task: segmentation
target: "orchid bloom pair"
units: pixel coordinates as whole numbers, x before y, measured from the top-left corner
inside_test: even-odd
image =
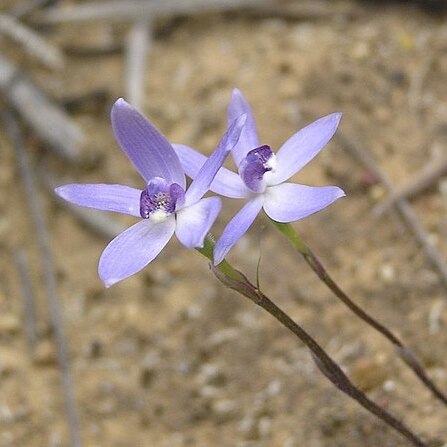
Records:
[[[303,218],[324,208],[345,194],[337,187],[311,187],[283,182],[300,169],[316,155],[335,133],[341,114],[333,114],[319,120],[301,130],[287,141],[275,156],[269,146],[260,146],[252,111],[239,90],[234,90],[228,111],[228,128],[215,151],[207,158],[188,146],[170,144],[157,128],[123,99],[118,99],[112,107],[111,118],[113,131],[122,149],[147,184],[143,190],[121,185],[91,184],[70,184],[56,188],[56,193],[69,202],[81,206],[132,215],[143,219],[126,230],[110,242],[102,254],[99,263],[99,276],[108,287],[140,271],[157,256],[175,233],[180,242],[188,248],[203,248],[204,240],[221,209],[221,200],[217,196],[202,198],[210,190],[227,197],[248,199],[247,203],[228,224],[215,246],[214,263],[219,264],[231,248],[248,229],[263,206],[269,217],[280,222],[289,222]],[[221,167],[230,151],[238,167],[239,175]],[[187,190],[184,173],[193,179]]]
[[[234,89],[228,109],[228,124],[241,114],[245,114],[247,119],[238,142],[232,150],[233,159],[238,168],[239,175],[222,167],[209,187],[211,191],[226,197],[248,199],[246,205],[233,217],[224,230],[214,249],[214,264],[219,264],[234,245],[248,229],[262,208],[272,220],[283,223],[299,220],[323,209],[346,194],[339,188],[334,186],[314,187],[284,182],[296,173],[315,157],[334,135],[341,118],[342,113],[334,113],[320,119],[300,130],[285,142],[275,155],[268,145],[261,145],[259,139],[252,111],[248,103],[238,89]],[[204,156],[190,147],[182,145],[174,145],[186,174],[194,179],[206,160]]]

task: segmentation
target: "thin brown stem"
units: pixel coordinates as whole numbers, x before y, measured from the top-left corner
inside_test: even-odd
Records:
[[[403,423],[371,400],[359,389],[353,384],[339,366],[309,334],[255,286],[240,272],[234,269],[226,260],[216,267],[211,266],[215,276],[225,285],[246,297],[265,310],[284,326],[297,336],[309,349],[318,368],[336,387],[356,401],[366,409],[409,440],[416,447],[428,447],[425,443]],[[212,252],[214,244],[212,238],[206,238],[204,247],[197,250],[212,261],[213,259]]]
[[[303,241],[290,224],[279,223],[271,220],[275,227],[279,229],[288,239],[301,255],[310,267],[327,286],[353,313],[372,327],[392,343],[396,352],[403,361],[412,369],[415,374],[428,389],[432,392],[434,396],[447,405],[447,397],[431,380],[425,372],[422,366],[410,349],[405,346],[401,340],[386,327],[356,304],[349,297],[335,282],[313,252]]]

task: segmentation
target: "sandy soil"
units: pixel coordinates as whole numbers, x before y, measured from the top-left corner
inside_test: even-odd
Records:
[[[231,447],[398,447],[410,444],[332,387],[314,366],[307,350],[272,318],[216,281],[203,258],[173,240],[159,258],[141,273],[107,290],[97,277],[97,261],[107,240],[88,230],[42,188],[41,196],[51,237],[84,446]],[[305,123],[337,110],[345,113],[339,131],[365,145],[395,184],[402,184],[425,163],[446,152],[447,106],[447,22],[444,16],[427,14],[413,6],[382,4],[376,7],[364,3],[334,2],[321,17],[267,17],[239,13],[215,14],[159,21],[147,70],[145,112],[173,142],[185,142],[209,154],[225,129],[225,108],[233,87],[239,87],[253,106],[262,141],[276,148]],[[438,385],[447,392],[447,321],[446,292],[410,233],[392,212],[377,219],[370,211],[387,193],[345,151],[336,138],[295,180],[312,185],[336,184],[346,190],[347,197],[324,211],[294,225],[345,290],[358,302],[402,337],[411,346]],[[35,234],[12,146],[2,132],[0,136],[0,440],[0,447],[68,446],[64,405]],[[228,257],[235,266],[254,278],[262,239],[261,279],[264,290],[324,346],[368,395],[400,418],[422,436],[440,446],[447,442],[446,408],[436,401],[393,354],[391,346],[346,310],[319,281],[276,230],[262,216]],[[32,136],[26,141],[33,164],[43,166],[61,181],[120,183],[142,187],[140,179],[120,151],[112,135],[108,115],[112,101],[123,94],[123,53],[92,57],[69,55],[63,73],[48,72],[2,42],[37,82],[63,101],[101,88],[106,100],[86,102],[70,112],[89,137],[79,164],[73,167],[59,160]],[[100,23],[60,26],[48,31],[48,39],[66,49],[99,47],[123,42],[127,26]],[[447,186],[445,178],[411,202],[440,253],[447,255]],[[38,309],[38,344],[31,353],[27,344],[21,286],[13,255],[19,248],[27,252]],[[214,230],[217,236],[241,203],[229,200]]]

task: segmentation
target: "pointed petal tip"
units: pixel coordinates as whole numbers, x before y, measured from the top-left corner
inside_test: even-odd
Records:
[[[228,247],[228,248],[219,246],[214,248],[213,253],[213,258],[212,265],[216,267],[220,264],[225,261],[226,256],[232,247]]]
[[[101,275],[100,278],[104,285],[106,289],[108,289],[127,278],[101,278]]]
[[[62,184],[61,186],[59,186],[55,188],[54,189],[54,193],[60,197],[63,197],[63,193],[64,187]]]
[[[316,187],[291,183],[284,183],[267,188],[264,210],[269,217],[275,221],[285,223],[297,221],[312,215],[326,208],[345,195],[344,191],[338,187],[334,186],[320,186]]]
[[[119,97],[114,103],[112,106],[112,108],[118,106],[122,106],[131,105],[126,101],[125,101],[123,97]]]
[[[335,121],[336,121],[338,127],[338,125],[343,115],[343,112],[336,112],[334,113],[329,116],[333,116]]]
[[[111,110],[111,114],[112,122],[113,124],[114,119],[115,118],[117,113],[123,113],[128,112],[134,110],[134,109],[124,98],[120,97],[113,104]]]
[[[72,189],[72,188],[77,186],[77,184],[65,184],[67,185],[62,185],[55,188],[54,189],[55,194],[59,197],[65,200],[69,201],[69,198],[70,192]]]
[[[341,198],[343,198],[347,196],[347,195],[344,190],[336,186],[335,186],[331,188],[334,188],[333,197],[333,201],[335,201]]]
[[[101,270],[101,264],[99,264],[98,267],[98,274],[100,279],[103,283],[106,288],[109,288],[121,280],[121,279],[110,277],[110,278],[105,276],[103,272]]]
[[[232,91],[231,97],[231,101],[229,102],[235,102],[233,101],[239,102],[239,101],[243,103],[244,104],[248,104],[246,99],[242,92],[239,88],[234,88]]]
[[[214,266],[216,266],[220,264],[224,260],[226,255],[230,250],[232,246],[228,247],[224,246],[221,244],[216,243],[216,244],[213,250],[213,260],[212,262]]]
[[[114,277],[107,277],[107,275],[102,271],[101,266],[101,261],[100,259],[98,266],[98,275],[100,279],[104,285],[107,289],[109,288],[118,282],[122,280],[122,279]]]
[[[119,281],[113,280],[102,280],[104,285],[107,289],[114,285],[114,284]]]
[[[340,122],[343,115],[343,112],[335,112],[327,115],[315,121],[316,122],[320,122],[321,124],[325,123],[329,125],[333,124],[334,129],[336,130]]]
[[[213,253],[213,259],[212,263],[214,267],[216,267],[223,262],[225,258],[225,254],[221,253],[217,253],[217,255],[215,250]]]

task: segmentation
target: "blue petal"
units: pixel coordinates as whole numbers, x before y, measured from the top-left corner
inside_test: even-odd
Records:
[[[228,107],[227,115],[229,124],[235,119],[242,114],[246,114],[247,118],[246,123],[238,143],[232,150],[232,155],[238,167],[243,158],[244,159],[248,152],[256,147],[260,146],[259,139],[253,114],[250,106],[239,89],[234,89],[232,93],[232,97]]]
[[[112,108],[111,117],[113,130],[118,141],[122,149],[138,171],[147,182],[154,177],[160,177],[172,182],[179,184],[183,189],[186,186],[185,177],[179,160],[170,143],[154,125],[138,111],[121,98],[116,101]]]
[[[250,194],[250,190],[244,184],[239,175],[221,166],[209,188],[212,191],[223,196],[231,198],[245,198]],[[207,159],[207,157],[194,149],[185,145],[177,144],[173,144],[174,149],[178,155],[183,168],[187,176],[194,179]]]
[[[182,244],[189,248],[203,247],[204,239],[219,214],[221,207],[221,199],[217,197],[210,197],[201,200],[195,204],[184,208],[177,213],[177,218],[176,235]]]
[[[272,219],[279,222],[292,222],[304,218],[317,212],[328,206],[338,199],[346,195],[340,188],[333,186],[314,187],[297,184],[287,183],[268,187],[265,193],[264,211]]]
[[[187,205],[195,203],[209,190],[210,185],[218,172],[229,153],[237,143],[246,120],[246,115],[244,114],[233,121],[221,140],[217,148],[206,161],[202,166],[200,170],[185,194],[185,202]]]
[[[56,194],[70,203],[80,206],[106,211],[111,211],[140,217],[140,199],[141,191],[137,189],[122,185],[98,184],[68,184],[55,189]]]
[[[214,249],[214,265],[217,265],[222,262],[229,251],[245,233],[251,225],[255,219],[262,207],[264,199],[263,194],[258,194],[247,203],[233,218],[226,226]]]
[[[138,272],[151,262],[160,252],[165,246],[172,236],[176,225],[174,216],[172,216],[165,221],[158,223],[154,223],[149,220],[143,220],[132,226],[112,240],[104,250],[100,259],[98,268],[100,277],[107,287],[108,287]]]
[[[271,172],[269,176],[269,184],[274,185],[284,182],[301,169],[318,154],[333,136],[337,128],[342,115],[341,113],[334,113],[317,120],[309,125],[303,128],[286,141],[276,154],[277,158],[277,167],[275,172]]]

